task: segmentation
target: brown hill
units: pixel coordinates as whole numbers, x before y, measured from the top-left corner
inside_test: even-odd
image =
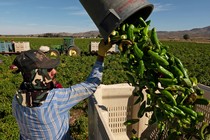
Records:
[[[160,39],[170,39],[179,40],[184,38],[182,37],[186,34],[188,34],[190,38],[190,39],[194,39],[209,40],[210,42],[210,26],[206,26],[208,27],[198,28],[194,28],[190,30],[176,31],[157,31],[158,37]],[[76,33],[72,34],[72,36],[81,37],[96,37],[100,35],[101,34],[97,31],[90,31],[88,32]]]
[[[53,33],[54,36],[62,36],[60,37],[65,36],[69,36],[78,37],[91,38],[98,37],[100,35],[99,31],[89,31],[87,32],[72,33],[63,32],[59,33]]]
[[[191,40],[202,41],[206,41],[210,42],[210,26],[206,26],[208,27],[198,28],[194,28],[190,30],[176,31],[158,31],[158,28],[157,30],[158,38],[164,40],[182,40],[184,35],[187,34],[188,34]],[[88,32],[70,33],[65,32],[57,33],[48,33],[28,35],[26,36],[50,36],[59,37],[70,36],[84,38],[94,38],[100,36],[100,35],[99,31],[88,31]]]
[[[156,32],[158,33],[158,37],[161,39],[183,39],[183,37],[186,33],[187,34],[189,35],[191,39],[205,39],[210,40],[210,26],[206,26],[208,27],[200,28],[195,28],[190,30],[176,31],[168,31],[170,32],[164,31],[160,31]]]
[[[99,31],[89,31],[89,32],[75,33],[71,36],[79,37],[92,38],[100,36],[100,35]]]

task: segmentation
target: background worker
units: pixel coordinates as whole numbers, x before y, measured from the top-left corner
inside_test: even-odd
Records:
[[[69,131],[69,119],[70,117],[69,110],[74,106],[94,93],[100,84],[102,79],[104,60],[106,53],[111,47],[111,43],[105,44],[103,39],[99,45],[99,49],[97,59],[93,67],[91,72],[85,81],[67,88],[56,88],[54,84],[53,85],[53,80],[57,72],[55,69],[60,63],[59,59],[51,59],[46,56],[42,51],[38,50],[30,50],[22,53],[15,58],[13,64],[17,66],[18,70],[23,75],[23,81],[15,95],[12,103],[13,113],[15,117],[19,127],[20,131],[20,140],[67,140],[71,139]]]

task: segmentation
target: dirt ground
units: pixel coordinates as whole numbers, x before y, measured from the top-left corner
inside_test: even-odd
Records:
[[[202,43],[210,43],[210,39],[201,39],[197,38],[193,38],[191,39],[186,40],[182,39],[159,39],[162,41],[176,41],[185,42],[189,42]]]
[[[70,120],[70,125],[74,125],[76,120],[78,120],[76,119],[83,115],[85,115],[85,111],[84,113],[83,109],[72,109],[70,113],[71,115],[70,114],[70,118],[69,122]]]

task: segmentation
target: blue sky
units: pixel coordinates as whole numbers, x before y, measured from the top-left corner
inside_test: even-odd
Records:
[[[0,0],[0,35],[9,34],[31,34],[53,32],[71,32],[69,33],[84,32],[93,30],[97,30],[97,28],[80,3],[79,0]],[[155,7],[152,13],[149,17],[151,21],[151,27],[155,27],[159,31],[167,31],[188,30],[194,28],[198,28],[203,27],[210,26],[210,0],[204,0],[200,1],[194,0],[189,1],[187,0],[149,0]]]

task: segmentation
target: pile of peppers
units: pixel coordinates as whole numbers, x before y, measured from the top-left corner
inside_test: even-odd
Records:
[[[121,62],[128,78],[128,83],[136,88],[132,95],[137,96],[136,104],[141,103],[138,113],[138,118],[142,118],[144,114],[148,112],[152,113],[148,123],[148,127],[155,123],[159,131],[158,135],[158,139],[162,138],[164,133],[166,132],[168,140],[182,138],[188,140],[195,138],[201,140],[203,140],[210,136],[210,127],[207,121],[205,123],[205,114],[202,112],[196,111],[196,105],[209,105],[210,101],[203,97],[204,91],[199,88],[196,77],[189,77],[188,72],[179,58],[168,52],[169,46],[163,45],[158,38],[156,28],[150,29],[151,20],[146,21],[141,17],[134,23],[123,23],[112,32],[110,36],[111,41],[113,44],[117,44],[120,51],[121,58]],[[135,122],[135,120],[127,120],[125,124],[131,124]],[[146,100],[144,100],[144,95],[143,90],[146,91]]]

